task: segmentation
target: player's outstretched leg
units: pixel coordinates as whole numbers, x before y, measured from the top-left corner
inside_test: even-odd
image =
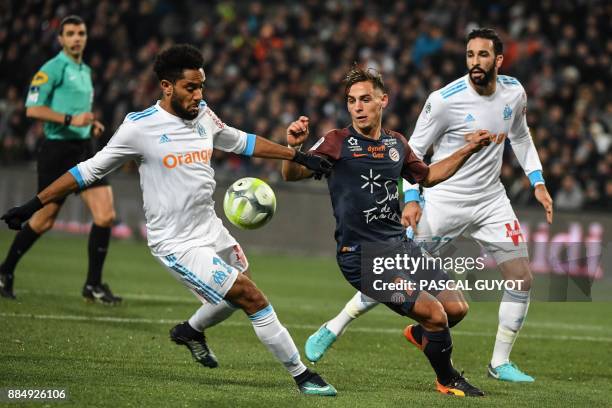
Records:
[[[347,303],[338,315],[324,324],[312,335],[307,340],[305,346],[305,354],[308,360],[312,362],[316,362],[320,360],[328,349],[345,330],[352,321],[378,305],[379,303],[358,291]]]
[[[454,368],[451,358],[453,346],[447,316],[441,303],[431,295],[421,291],[409,315],[420,323],[422,330],[422,338],[420,347],[430,363],[436,374],[436,387],[439,392],[450,395],[459,396],[484,396],[483,392],[469,383],[463,375]]]
[[[532,279],[527,258],[517,258],[499,264],[504,279],[511,280],[519,279],[522,281],[521,290],[505,290],[499,308],[499,323],[492,358],[488,368],[488,376],[502,381],[515,382],[535,382],[534,378],[520,370],[517,365],[510,360],[510,353],[528,312],[530,301],[530,290]]]
[[[190,351],[194,360],[206,367],[213,368],[218,367],[218,361],[215,355],[209,348],[206,342],[206,338],[203,332],[195,329],[191,326],[189,322],[185,321],[177,325],[170,330],[170,339],[176,344],[186,346]]]
[[[337,394],[336,389],[317,374],[308,370],[301,360],[296,346],[286,328],[280,323],[272,306],[268,302],[265,296],[247,276],[240,274],[224,298],[244,310],[251,321],[255,332],[259,339],[294,378],[300,392],[306,395],[333,396]]]

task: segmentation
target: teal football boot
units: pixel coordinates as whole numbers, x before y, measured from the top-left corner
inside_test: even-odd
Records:
[[[327,350],[336,340],[337,336],[323,325],[312,335],[307,339],[305,346],[305,354],[308,360],[312,362],[316,362],[320,360],[323,356]]]
[[[534,378],[521,371],[514,363],[510,362],[494,368],[489,364],[488,367],[488,372],[489,376],[496,379],[501,381],[514,382],[520,383],[521,382],[533,382],[536,380]]]

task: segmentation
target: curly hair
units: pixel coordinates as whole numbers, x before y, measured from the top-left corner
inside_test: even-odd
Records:
[[[164,79],[174,83],[183,77],[183,70],[188,69],[199,69],[203,67],[204,60],[200,51],[192,45],[185,44],[174,45],[158,54],[155,61],[153,69],[160,81]]]

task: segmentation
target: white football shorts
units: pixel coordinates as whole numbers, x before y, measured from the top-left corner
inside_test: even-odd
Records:
[[[506,261],[518,258],[528,257],[527,246],[517,218],[506,194],[498,194],[481,200],[476,197],[467,197],[461,200],[447,198],[441,193],[427,192],[422,216],[417,228],[417,234],[415,241],[422,243],[427,250],[433,253],[461,235],[474,240],[490,254],[496,261],[498,265]]]
[[[181,282],[189,289],[203,302],[214,304],[221,302],[234,283],[239,273],[245,272],[248,268],[248,262],[240,246],[227,230],[223,228],[213,246],[194,247],[184,252],[156,257],[171,273],[175,278]]]

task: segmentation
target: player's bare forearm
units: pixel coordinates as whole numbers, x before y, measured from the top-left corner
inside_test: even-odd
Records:
[[[444,159],[429,166],[429,172],[425,180],[421,184],[425,187],[431,187],[446,180],[454,175],[457,171],[467,160],[471,155],[473,153],[468,146],[465,146],[458,150],[451,155]]]
[[[296,163],[288,161],[283,161],[282,166],[281,173],[284,181],[296,181],[311,177],[313,174],[313,172],[305,167]]]
[[[26,116],[29,118],[40,120],[48,122],[53,122],[57,123],[64,124],[65,114],[53,110],[47,106],[33,106],[27,108],[26,112]]]
[[[429,172],[426,179],[421,183],[426,187],[431,187],[452,177],[461,167],[471,155],[481,150],[483,147],[488,146],[496,135],[493,135],[486,130],[478,130],[465,136],[465,138],[468,143],[464,146],[443,160],[429,166]]]
[[[296,153],[295,150],[289,147],[281,145],[259,136],[257,136],[253,153],[254,157],[268,158],[273,159],[292,160],[295,156]]]
[[[38,194],[37,196],[43,205],[55,201],[64,197],[74,191],[78,190],[78,184],[75,178],[68,171],[60,177]]]
[[[96,121],[92,112],[85,112],[73,115],[69,115],[59,112],[53,110],[47,106],[34,106],[27,108],[26,113],[27,117],[44,121],[49,122],[59,123],[63,125],[70,125],[80,127],[92,125]],[[98,122],[102,129],[104,128],[102,124]]]
[[[479,130],[466,136],[467,144],[446,158],[440,161],[435,163],[429,167],[429,172],[426,178],[421,184],[426,187],[431,187],[452,177],[471,155],[479,151],[484,147],[489,145],[495,136],[484,130]]]
[[[262,158],[283,159],[282,170],[283,179],[287,181],[293,181],[301,179],[301,175],[306,169],[301,165],[290,161],[295,157],[295,149],[277,144],[259,136],[257,136],[253,156]]]

